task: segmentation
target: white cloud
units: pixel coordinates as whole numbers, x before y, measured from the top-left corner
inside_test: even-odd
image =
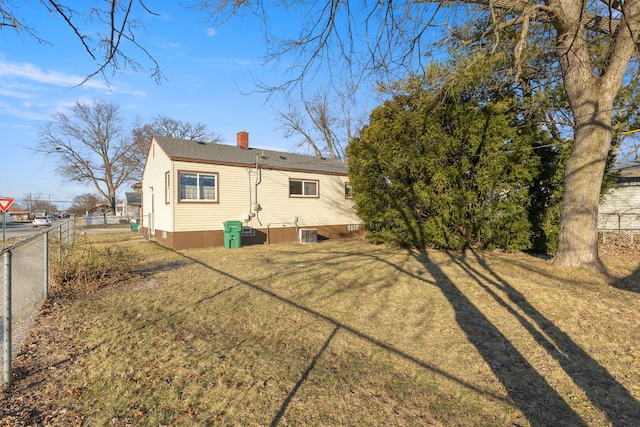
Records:
[[[26,120],[31,121],[35,121],[46,120],[48,116],[45,112],[39,111],[35,111],[27,105],[14,104],[0,103],[0,115],[7,115],[12,117]]]
[[[0,96],[5,97],[22,99],[26,99],[31,97],[30,95],[26,93],[22,90],[13,89],[6,87],[0,87]]]
[[[156,43],[155,45],[160,48],[162,49],[171,50],[181,49],[182,48],[182,44],[178,42],[167,42],[163,43]]]
[[[0,76],[25,79],[34,82],[53,85],[57,86],[70,87],[76,86],[82,83],[85,77],[49,70],[45,71],[30,63],[14,63],[8,62],[4,59],[0,59]],[[98,80],[90,80],[83,83],[83,87],[106,90],[110,88],[104,83]]]
[[[196,63],[201,64],[205,64],[213,66],[218,69],[231,70],[245,69],[250,67],[253,63],[250,59],[236,58],[212,57],[193,57],[189,59]]]

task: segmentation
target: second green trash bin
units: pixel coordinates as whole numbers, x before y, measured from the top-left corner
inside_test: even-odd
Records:
[[[239,248],[241,245],[242,221],[225,221],[224,224],[224,248]]]

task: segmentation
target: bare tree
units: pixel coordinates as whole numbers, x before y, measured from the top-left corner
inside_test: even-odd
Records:
[[[31,214],[44,213],[49,214],[50,203],[46,197],[40,192],[35,193],[29,193],[24,196],[23,203],[27,208]]]
[[[347,96],[341,97],[341,102],[333,102],[326,91],[317,93],[307,100],[302,94],[301,99],[297,104],[290,99],[287,112],[277,111],[277,118],[282,123],[286,138],[300,136],[298,147],[311,149],[315,155],[341,160],[345,160],[345,149],[353,133],[352,108]]]
[[[640,136],[638,136],[638,129],[634,129],[626,133],[625,136],[628,135],[624,140],[624,144],[620,144],[620,148],[618,152],[617,158],[619,159],[621,164],[628,164],[632,162],[639,163],[640,143]]]
[[[105,73],[109,69],[115,72],[129,70],[138,71],[150,68],[152,76],[158,83],[164,78],[159,65],[148,50],[137,39],[137,34],[144,29],[140,16],[158,16],[140,0],[112,0],[97,2],[76,2],[52,0],[42,0],[37,2],[41,6],[46,8],[52,15],[61,18],[71,32],[76,36],[82,47],[96,64],[95,70],[87,76],[81,84],[99,74],[108,79]],[[38,7],[28,3],[5,0],[0,3],[0,30],[11,29],[18,34],[25,34],[41,43],[48,43],[46,34],[42,34],[36,23],[25,21],[19,7]],[[150,67],[142,64],[136,58],[140,53],[150,63]]]
[[[198,122],[194,123],[180,121],[160,114],[149,122],[144,122],[140,119],[137,120],[132,131],[133,144],[132,146],[133,156],[132,160],[136,163],[135,175],[141,179],[152,136],[158,136],[207,142],[221,142],[221,136],[208,129],[207,125]]]
[[[88,211],[92,210],[97,206],[99,199],[96,195],[89,193],[85,193],[74,197],[72,205],[67,209],[68,212],[77,215],[84,215]]]
[[[72,107],[70,115],[63,113],[52,114],[53,121],[47,123],[41,127],[39,144],[33,150],[47,156],[55,156],[57,161],[57,171],[64,179],[93,185],[100,195],[106,198],[115,213],[115,194],[121,186],[135,179],[136,165],[132,148],[133,143],[127,138],[117,106],[103,101],[95,101],[91,104],[78,102]]]

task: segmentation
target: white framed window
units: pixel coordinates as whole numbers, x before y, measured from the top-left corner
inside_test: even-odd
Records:
[[[315,180],[290,179],[289,184],[289,197],[319,197],[319,182]]]
[[[217,202],[217,183],[218,179],[217,174],[209,174],[194,172],[179,172],[179,201],[198,201]]]

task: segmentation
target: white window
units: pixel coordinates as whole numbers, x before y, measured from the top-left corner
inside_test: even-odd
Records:
[[[289,191],[290,197],[318,197],[319,195],[318,187],[319,185],[318,181],[293,179],[290,179]]]
[[[344,184],[345,192],[345,199],[351,199],[352,197],[352,190],[351,186],[349,182],[347,182]]]
[[[217,174],[205,174],[193,172],[179,172],[179,199],[182,201],[187,201],[191,200],[198,201],[217,201]]]

